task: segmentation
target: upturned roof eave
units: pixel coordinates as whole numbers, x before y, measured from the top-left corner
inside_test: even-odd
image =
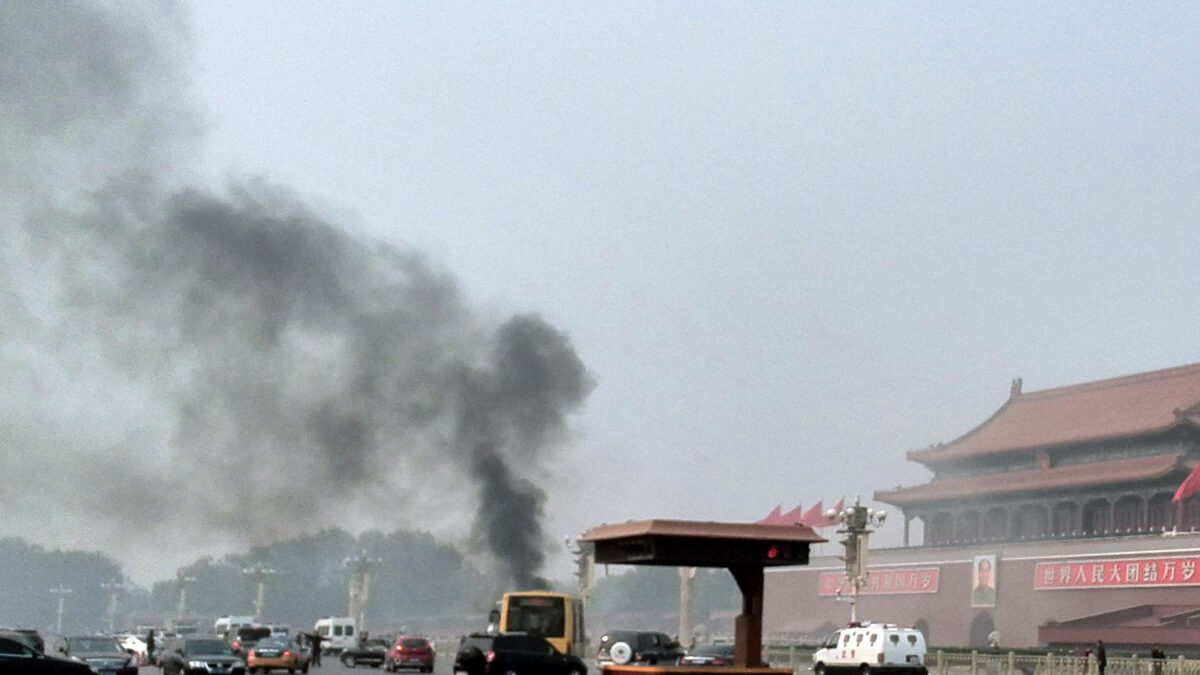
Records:
[[[1052,491],[1061,491],[1065,486],[1054,484],[1030,485],[1021,485],[1008,481],[992,486],[983,486],[977,493],[941,496],[933,495],[922,497],[920,493],[934,485],[945,486],[946,482],[935,480],[922,485],[891,490],[877,491],[873,494],[875,500],[901,508],[937,504],[986,495],[1006,495],[1026,493],[1035,494]],[[1107,480],[1100,478],[1092,482],[1067,487],[1085,487],[1114,484],[1136,481],[1161,479],[1175,472],[1192,471],[1196,462],[1187,459],[1182,453],[1167,453],[1162,455],[1149,457],[1161,457],[1164,463],[1160,469],[1133,476],[1122,476],[1118,474]],[[1032,469],[1027,471],[1017,472],[1026,475],[1035,474],[1038,470]],[[1173,461],[1167,463],[1165,458],[1173,456]],[[965,481],[969,479],[951,479],[955,481]]]
[[[1109,441],[1116,441],[1166,433],[1183,428],[1200,429],[1200,422],[1190,416],[1176,419],[1165,425],[1134,430],[1124,433],[1092,436],[1064,441],[1006,446],[982,451],[956,454],[944,452],[951,449],[952,445],[965,438],[966,434],[950,444],[933,449],[910,451],[905,455],[908,460],[915,461],[932,470],[936,466],[941,466],[960,461],[1019,452],[1031,452],[1067,448],[1080,445]],[[914,454],[927,453],[941,455],[936,457],[917,458]],[[986,422],[971,431],[968,435],[975,432],[988,423]]]

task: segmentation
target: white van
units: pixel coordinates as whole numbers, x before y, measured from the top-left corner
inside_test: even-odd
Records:
[[[219,636],[225,636],[236,633],[239,628],[250,627],[256,624],[256,618],[252,616],[234,616],[226,615],[218,618],[214,623],[214,633]]]
[[[926,648],[924,636],[918,629],[900,628],[894,624],[866,623],[847,627],[834,632],[813,655],[812,668],[814,675],[851,672],[867,675],[884,672],[899,673],[906,675],[928,675],[925,664]]]
[[[352,617],[322,617],[315,623],[314,632],[322,636],[321,650],[323,654],[336,654],[357,644],[357,639],[355,622]]]

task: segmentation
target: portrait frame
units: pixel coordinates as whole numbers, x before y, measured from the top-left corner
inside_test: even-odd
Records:
[[[996,607],[998,567],[996,554],[980,554],[973,557],[971,572],[970,606],[974,608],[989,608]]]

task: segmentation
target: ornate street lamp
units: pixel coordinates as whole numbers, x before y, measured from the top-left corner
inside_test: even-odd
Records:
[[[857,623],[857,604],[859,591],[865,586],[869,572],[867,563],[868,537],[872,531],[871,527],[881,526],[886,517],[886,510],[873,510],[861,505],[857,496],[854,503],[840,511],[831,508],[824,514],[827,518],[838,521],[842,527],[836,532],[846,535],[841,541],[845,552],[844,556],[846,583],[850,588],[851,624]]]

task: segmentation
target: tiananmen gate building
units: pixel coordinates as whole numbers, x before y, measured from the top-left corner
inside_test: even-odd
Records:
[[[1003,647],[1076,646],[1102,639],[1109,645],[1200,649],[1200,494],[1173,503],[1177,489],[1200,462],[1200,363],[1186,366],[1041,391],[1023,392],[1020,379],[1013,381],[1008,399],[992,416],[956,440],[906,454],[934,473],[927,484],[877,491],[874,498],[903,512],[904,546],[870,550],[868,583],[859,597],[859,618],[919,627],[932,645],[986,646],[988,633],[998,630]],[[850,609],[839,599],[844,565],[832,550],[829,557],[814,557],[808,567],[768,572],[764,636],[814,639],[846,622]]]

